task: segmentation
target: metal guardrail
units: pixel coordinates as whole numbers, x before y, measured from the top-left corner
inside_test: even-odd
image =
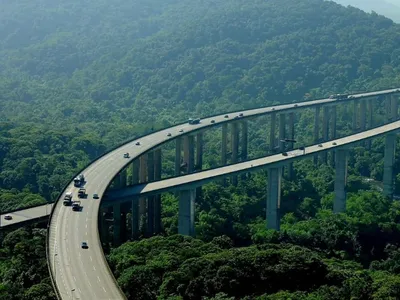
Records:
[[[52,284],[55,291],[58,299],[61,299],[61,296],[56,284],[55,279],[52,272],[51,265],[51,259],[49,256],[49,230],[54,210],[56,207],[61,197],[67,188],[71,184],[71,180],[64,187],[55,201],[53,206],[51,210],[47,226],[46,247],[46,254],[49,272]],[[92,164],[104,156],[117,149],[137,139],[139,139],[152,133],[155,133],[166,129],[185,124],[187,121],[165,128],[161,128],[150,133],[145,133],[139,136],[128,139],[121,143],[111,148],[96,158],[91,162],[75,174],[73,177],[74,178],[81,173]],[[366,96],[354,98],[349,98],[341,100],[337,100],[338,103],[354,101],[359,99],[373,97],[378,95],[366,95]],[[124,295],[117,282],[110,268],[103,252],[103,258],[108,268],[109,272],[113,279],[116,285],[119,289],[122,295]],[[270,107],[272,108],[273,106],[258,107],[260,108],[244,109],[238,110],[226,113],[227,114],[232,114],[240,112],[244,112],[250,110],[257,109],[261,109]],[[326,99],[328,103],[326,104],[336,104],[332,103],[332,99],[323,98],[321,99],[313,99],[302,101],[297,103],[305,103],[313,101],[324,100]],[[208,128],[209,127],[217,126],[223,123],[227,123],[231,122],[238,121],[237,119],[228,119],[225,121],[214,124],[209,124]],[[388,92],[380,95],[385,95],[389,94],[400,93],[400,88],[394,91]],[[221,115],[221,113],[217,113],[214,115],[209,116],[205,118],[210,118]],[[171,138],[171,140],[183,136],[189,133],[182,133],[184,134]],[[247,119],[249,116],[244,115],[241,119]],[[308,107],[296,107],[296,109],[304,109]],[[272,113],[271,111],[260,114],[260,115]],[[279,105],[296,104],[294,103],[286,103]],[[372,92],[367,92],[370,93],[379,92],[379,90]],[[153,149],[148,149],[145,153]],[[324,103],[320,104],[315,105],[324,105]],[[250,117],[256,117],[255,115]],[[200,130],[205,128],[201,128]],[[156,147],[160,145],[154,146]]]

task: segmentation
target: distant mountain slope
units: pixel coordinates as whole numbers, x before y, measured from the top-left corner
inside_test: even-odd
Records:
[[[350,5],[359,8],[367,12],[375,11],[377,13],[385,16],[389,18],[398,23],[400,23],[400,0],[336,0],[334,1],[345,6]]]
[[[387,87],[399,84],[400,41],[400,27],[384,17],[367,14],[357,9],[343,7],[335,3],[318,0],[257,0],[249,2],[244,0],[225,1],[221,0],[138,0],[134,1],[76,0],[40,0],[36,2],[23,1],[4,1],[0,14],[0,118],[45,123],[62,127],[88,123],[90,130],[105,131],[111,124],[123,122],[137,128],[149,125],[154,120],[161,126],[187,118],[188,114],[203,115],[234,109],[270,104],[275,101],[301,100],[306,93],[313,97],[320,97],[335,91],[362,90]]]

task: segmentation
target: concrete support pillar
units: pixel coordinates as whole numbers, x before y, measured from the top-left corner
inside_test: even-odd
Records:
[[[121,240],[122,242],[126,242],[127,240],[127,213],[126,211],[122,211],[121,214]]]
[[[241,159],[242,161],[246,161],[248,156],[248,125],[247,121],[242,121],[241,124],[242,128],[241,147]]]
[[[228,124],[224,123],[223,125],[222,123],[222,132],[221,151],[221,165],[224,166],[227,164],[227,145],[228,141],[227,137],[228,133]],[[226,183],[226,182],[225,178],[221,180],[221,182],[225,187]]]
[[[270,126],[270,132],[269,141],[270,149],[271,153],[275,153],[276,137],[275,133],[276,131],[276,113],[271,113]]]
[[[193,173],[194,167],[194,136],[190,135],[186,135],[184,138],[184,162],[185,162],[187,166],[185,174],[188,174]]]
[[[155,200],[155,196],[148,196],[147,199],[147,236],[152,236],[154,233],[154,220]],[[148,182],[150,182],[154,181],[154,152],[149,152],[147,155],[147,168]]]
[[[232,163],[234,163],[238,162],[238,157],[239,139],[239,135],[238,124],[237,122],[233,122],[231,126],[231,144],[232,150],[231,148],[232,154]]]
[[[390,95],[387,95],[385,98],[384,102],[385,104],[385,123],[389,123],[391,119],[391,99]]]
[[[366,100],[362,99],[360,103],[360,131],[365,131],[366,129],[366,116],[367,118],[366,109],[367,104]],[[364,140],[363,142],[359,143],[363,146],[367,145],[366,144]]]
[[[133,241],[139,237],[140,227],[140,223],[139,206],[139,202],[137,198],[133,198],[131,202],[131,219],[132,217],[131,224],[131,235]]]
[[[334,194],[335,194],[333,210],[335,214],[336,213],[344,212],[346,208],[346,191],[347,173],[347,169],[348,149],[335,149],[336,155],[336,168],[334,188]]]
[[[334,106],[333,108],[332,106],[331,113],[332,117],[331,118],[331,139],[336,139],[336,134],[337,110],[336,106]],[[335,157],[334,153],[331,153],[331,165],[334,166],[335,166]]]
[[[281,152],[285,151],[285,146],[286,144],[280,140],[284,140],[286,137],[286,115],[282,113],[279,116],[279,149]]]
[[[316,106],[315,110],[314,127],[314,142],[316,145],[319,141],[319,132],[320,114],[320,106]],[[318,154],[314,155],[314,164],[317,165],[318,163]]]
[[[132,212],[131,219],[131,236],[132,240],[137,239],[139,236],[140,217],[139,214],[139,201],[136,199],[131,201],[131,214]],[[143,174],[140,174],[140,159],[135,159],[132,163],[132,180],[131,184],[134,185],[139,183],[140,182],[140,178],[143,177]]]
[[[196,136],[196,165],[195,170],[202,170],[203,160],[203,133],[198,133]]]
[[[323,107],[323,139],[324,141],[328,141],[329,139],[329,108],[330,107],[327,106]],[[327,164],[328,154],[329,153],[325,152],[323,153],[322,154],[322,159],[323,163]]]
[[[184,235],[190,236],[194,236],[195,230],[194,226],[195,208],[195,190],[180,190],[179,201],[178,226],[178,233]]]
[[[227,142],[228,144],[227,136],[228,130],[227,126],[229,126],[225,123],[226,124],[222,124],[222,135],[221,152],[221,165],[223,166],[227,164]]]
[[[360,127],[361,131],[367,130],[366,129],[366,119],[367,115],[366,112],[367,104],[366,100],[361,100],[360,109]]]
[[[294,127],[295,119],[295,115],[292,111],[289,115],[289,124],[288,133],[289,139],[290,139],[294,140],[295,136],[295,131]],[[289,179],[292,179],[294,177],[293,162],[290,162],[288,168],[288,175]],[[292,150],[294,149],[294,143],[290,143],[289,145],[289,149]]]
[[[198,133],[196,136],[196,156],[195,171],[200,171],[202,170],[203,162],[203,133]],[[202,193],[202,187],[198,187],[197,189],[196,187],[196,195],[197,197],[201,197]]]
[[[280,230],[280,216],[279,212],[280,206],[281,190],[282,168],[278,167],[274,168],[268,168],[268,175],[267,198],[266,212],[267,224],[267,229],[271,229]]]
[[[383,192],[385,196],[391,198],[393,197],[394,185],[394,180],[393,169],[395,153],[397,135],[393,133],[391,133],[386,135],[385,139],[384,162],[383,185]]]
[[[119,203],[113,205],[113,245],[115,246],[119,246],[121,242],[121,207]]]
[[[372,128],[374,126],[373,122],[373,118],[374,102],[374,98],[373,100],[372,98],[368,100],[368,114],[369,114],[368,118],[369,128]],[[370,138],[367,142],[367,149],[370,150],[371,148],[371,146],[372,142]]]
[[[391,122],[393,122],[397,120],[398,118],[398,99],[396,95],[391,95]]]
[[[241,140],[241,161],[246,161],[248,157],[248,125],[247,121],[242,121],[241,124],[242,131]],[[245,173],[241,175],[241,180],[246,180],[248,173]]]
[[[233,163],[237,163],[238,161],[239,140],[239,130],[238,125],[240,125],[236,122],[235,122],[231,124],[231,145],[232,157],[231,162]],[[231,181],[233,185],[237,185],[237,175],[233,175],[232,177],[231,175]]]
[[[154,196],[154,232],[155,234],[159,234],[162,230],[161,213],[161,194]],[[154,151],[154,180],[160,180],[161,178],[162,162],[161,157],[162,153],[161,152],[161,148],[159,148]]]
[[[145,197],[141,197],[140,199],[139,197],[139,216],[137,221],[139,222],[139,231],[142,230],[145,225],[146,216],[147,204],[147,200]],[[147,181],[147,155],[144,155],[140,156],[140,162],[139,177],[140,183],[148,182]]]
[[[357,132],[358,128],[358,105],[359,101],[358,100],[354,100],[353,103],[353,122],[352,127],[353,129],[353,133]]]
[[[181,154],[182,144],[182,140],[180,137],[175,140],[176,145],[175,162],[175,175],[177,176],[181,174]]]
[[[139,183],[139,161],[140,160],[136,159],[132,162],[132,180],[131,185],[135,185],[135,184]]]

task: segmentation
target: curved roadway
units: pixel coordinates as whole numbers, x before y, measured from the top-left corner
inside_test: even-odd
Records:
[[[203,119],[199,125],[182,124],[150,134],[137,140],[132,141],[114,150],[95,161],[83,171],[87,182],[85,186],[89,197],[80,201],[83,208],[81,212],[73,212],[71,207],[64,207],[62,201],[64,193],[56,204],[52,213],[48,231],[49,239],[47,259],[56,285],[61,298],[66,299],[125,299],[114,278],[108,266],[103,253],[99,237],[98,226],[98,213],[100,205],[100,200],[93,200],[92,193],[98,193],[101,199],[107,186],[123,167],[144,153],[168,141],[191,132],[233,121],[233,117],[240,113],[230,113],[228,119],[224,118],[224,114]],[[287,112],[320,105],[352,101],[358,98],[364,98],[400,92],[399,88],[382,91],[358,94],[351,99],[340,100],[332,99],[323,99],[291,104],[242,111],[244,115],[241,119],[258,116],[275,112]],[[77,189],[71,183],[66,190],[74,192],[74,198],[77,198]],[[86,241],[90,249],[81,249],[81,241]],[[128,160],[123,158],[124,152],[129,152],[132,157]],[[167,134],[171,132],[172,136],[168,138]],[[139,140],[140,146],[134,144]],[[213,125],[210,120],[216,120]],[[185,131],[180,133],[181,128]]]

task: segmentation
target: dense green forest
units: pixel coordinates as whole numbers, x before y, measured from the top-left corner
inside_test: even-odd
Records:
[[[114,1],[94,0],[75,1],[44,0],[34,1],[4,1],[0,13],[0,211],[5,211],[53,201],[72,175],[96,157],[122,141],[185,120],[190,116],[202,116],[242,109],[323,97],[332,93],[366,91],[400,86],[400,27],[384,17],[320,0],[221,1],[157,0]],[[234,186],[222,187],[217,183],[205,185],[203,195],[196,203],[196,238],[177,236],[177,202],[174,195],[163,194],[163,212],[164,236],[124,244],[109,254],[110,264],[125,293],[132,299],[201,299],[228,299],[232,297],[270,299],[395,299],[400,290],[399,259],[400,226],[400,205],[381,197],[378,186],[365,182],[364,177],[382,180],[383,143],[381,139],[376,139],[370,152],[361,146],[354,149],[349,163],[348,210],[344,215],[331,214],[334,170],[328,166],[314,167],[310,160],[296,163],[296,178],[291,181],[284,181],[282,203],[282,231],[278,232],[264,230],[266,173],[260,172]],[[45,263],[44,230],[39,228],[25,228],[7,234],[2,241],[0,267],[0,299],[53,299]],[[249,157],[267,155],[267,119],[261,118],[251,123],[249,131]],[[305,110],[297,119],[296,136],[301,144],[312,144],[313,113]],[[206,136],[205,168],[218,166],[220,142],[218,131],[209,131]],[[338,114],[338,135],[351,133],[351,109],[341,108]],[[173,144],[163,148],[164,177],[172,174]],[[382,123],[381,104],[374,115],[375,124]],[[399,158],[395,166],[396,174],[400,171]],[[400,183],[395,191],[400,194]]]

